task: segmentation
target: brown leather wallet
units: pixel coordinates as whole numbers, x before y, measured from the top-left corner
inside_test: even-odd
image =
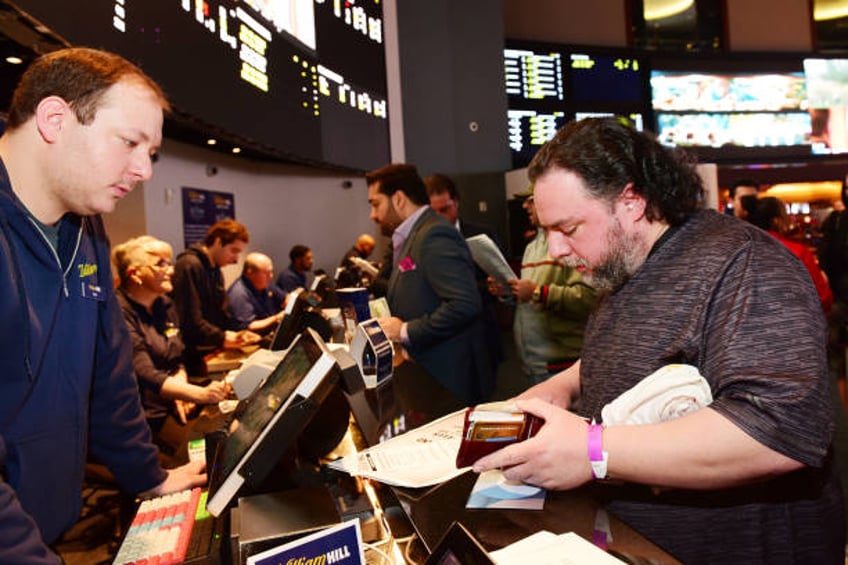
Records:
[[[470,466],[480,458],[513,443],[519,442],[534,436],[544,423],[542,419],[519,410],[511,402],[496,402],[466,409],[461,443],[457,454],[456,463],[457,468]]]

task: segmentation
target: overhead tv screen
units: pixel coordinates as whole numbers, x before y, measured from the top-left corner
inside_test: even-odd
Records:
[[[555,100],[562,101],[564,96],[562,54],[549,50],[533,50],[521,48],[505,48],[504,55],[506,91],[509,98],[521,101]]]
[[[569,55],[569,71],[570,99],[577,104],[583,102],[593,104],[608,102],[629,103],[639,105],[643,104],[645,84],[642,73],[643,66],[639,58],[633,56],[593,54],[574,52]]]
[[[508,129],[508,136],[514,167],[526,166],[532,159],[536,152],[564,126],[567,120],[564,112],[556,111],[548,113],[530,109],[516,109],[510,108],[507,113]]]
[[[812,144],[813,152],[817,154],[831,154],[848,152],[848,59],[832,58],[834,59],[816,58],[804,60],[804,68],[807,81],[807,95],[814,128]]]
[[[380,0],[170,0],[89,0],[81,2],[46,0],[15,0],[18,7],[73,44],[102,48],[120,53],[135,62],[162,85],[175,109],[292,161],[364,170],[381,166],[390,161],[382,9]]]
[[[640,130],[649,106],[647,70],[643,58],[626,50],[523,41],[507,41],[504,51],[505,84],[508,101],[507,120],[513,167],[518,168],[526,166],[538,150],[567,122],[590,116],[619,116],[629,120]]]
[[[655,111],[738,112],[743,111],[782,111],[803,109],[806,101],[805,90],[805,79],[803,73],[749,73],[743,74],[696,72],[674,72],[655,71],[651,73],[652,104]]]
[[[653,69],[651,73],[651,93],[657,137],[665,145],[695,147],[700,155],[719,160],[741,158],[748,156],[805,156],[811,154],[811,118],[807,108],[806,85],[804,74],[800,72],[774,72],[770,71],[726,72],[709,70],[671,71]]]

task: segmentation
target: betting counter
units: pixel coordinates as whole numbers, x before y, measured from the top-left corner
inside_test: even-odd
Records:
[[[163,431],[176,446],[193,439],[205,438],[210,479],[207,506],[217,521],[223,540],[205,562],[238,563],[252,555],[345,520],[359,518],[364,544],[376,549],[365,553],[370,561],[387,553],[395,563],[423,563],[455,522],[459,522],[489,551],[502,548],[542,529],[559,534],[572,531],[625,562],[677,563],[674,558],[602,508],[603,486],[592,485],[566,492],[547,492],[543,510],[470,509],[465,506],[478,475],[470,471],[441,484],[426,488],[403,488],[354,477],[328,468],[328,461],[411,430],[463,407],[413,363],[405,362],[395,367],[392,375],[366,388],[362,373],[363,357],[356,361],[348,348],[326,344],[313,329],[300,333],[254,392],[240,401],[234,412],[226,414],[211,406],[184,427],[170,421]],[[174,463],[179,463],[185,452],[175,454]],[[365,366],[374,362],[372,349]]]

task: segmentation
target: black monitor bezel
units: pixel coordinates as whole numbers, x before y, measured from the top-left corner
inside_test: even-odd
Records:
[[[247,398],[241,401],[232,416],[231,422],[238,420],[257,403],[266,398],[269,388],[274,382],[274,376],[285,372],[292,361],[290,357],[296,349],[303,348],[309,361],[309,369],[299,377],[288,397],[283,400],[253,440],[231,459],[236,461],[229,469],[222,468],[228,446],[229,434],[218,442],[214,460],[209,469],[209,488],[207,505],[212,501],[220,490],[224,490],[223,499],[214,501],[213,515],[232,504],[235,494],[246,486],[257,486],[264,480],[280,459],[294,444],[339,380],[340,375],[336,359],[326,347],[317,332],[309,328],[298,335],[286,354],[259,387]],[[302,387],[307,378],[314,378],[312,371],[326,371],[311,390],[303,391]],[[242,481],[231,495],[227,494],[238,481]],[[318,362],[325,363],[327,367],[317,367]]]

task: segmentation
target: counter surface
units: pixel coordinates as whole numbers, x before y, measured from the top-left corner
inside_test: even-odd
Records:
[[[590,485],[571,491],[548,491],[543,510],[466,509],[465,504],[478,475],[470,471],[450,481],[427,489],[408,489],[375,485],[387,516],[402,512],[409,523],[400,525],[396,529],[407,530],[410,524],[426,550],[432,551],[454,521],[460,521],[489,551],[501,548],[541,530],[557,533],[574,532],[627,562],[675,564],[680,562],[603,508],[601,502],[603,485]],[[377,389],[364,390],[346,397],[356,424],[351,430],[355,445],[365,447],[421,425],[463,407],[413,363],[405,363],[395,368],[393,378]],[[185,427],[170,418],[161,432],[168,445],[178,446],[165,458],[174,464],[179,464],[187,459],[186,442],[222,427],[229,417],[210,405]],[[408,537],[408,532],[393,532],[396,537]],[[313,421],[311,425],[320,431],[322,423]],[[332,411],[340,409],[337,403]],[[329,420],[327,412],[322,418]]]
[[[541,530],[546,530],[558,534],[572,531],[627,562],[675,563],[680,562],[603,508],[600,502],[604,485],[594,484],[570,491],[548,491],[543,510],[466,509],[465,505],[478,475],[470,471],[450,481],[427,489],[390,488],[424,544],[431,552],[454,521],[460,521],[489,551],[501,548]],[[363,444],[369,445],[452,412],[462,407],[414,365],[407,363],[395,368],[395,375],[386,386],[361,392],[348,398]]]

